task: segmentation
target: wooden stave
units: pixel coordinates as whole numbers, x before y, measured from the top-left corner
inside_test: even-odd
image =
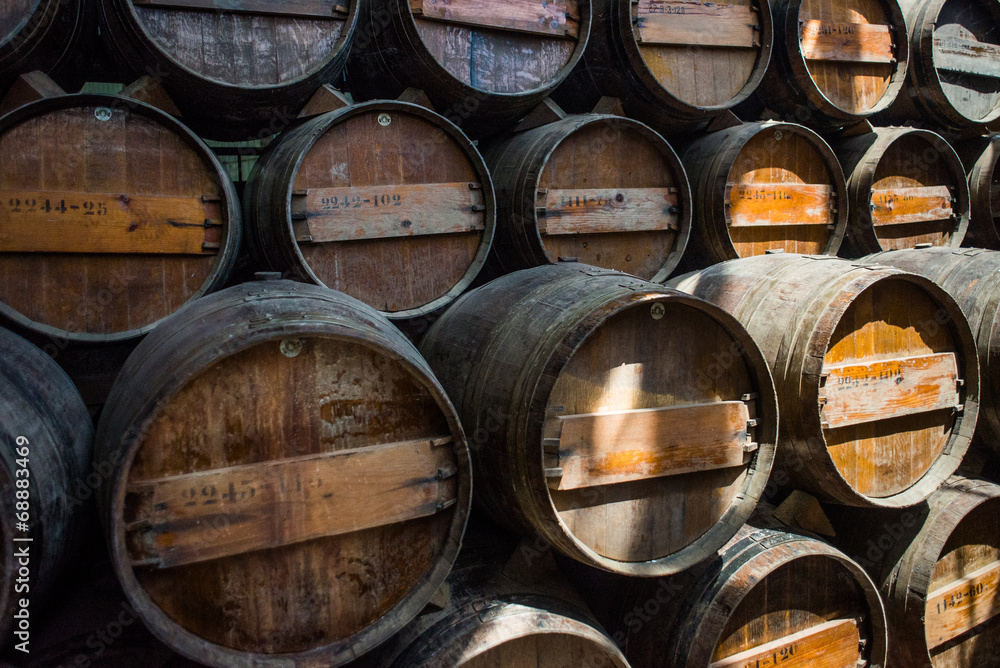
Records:
[[[477,139],[492,136],[507,128],[527,114],[547,97],[570,74],[581,59],[592,32],[592,0],[581,0],[579,34],[574,54],[555,80],[526,93],[494,93],[480,90],[455,79],[431,55],[417,32],[415,19],[409,8],[409,0],[372,0],[362,4],[357,42],[352,50],[347,67],[348,86],[357,100],[366,101],[383,98],[396,99],[409,87],[423,90],[437,111],[471,137]]]
[[[671,279],[667,285],[693,294],[732,313],[749,331],[770,364],[778,393],[781,422],[781,438],[775,462],[776,468],[792,472],[795,486],[829,502],[859,507],[900,508],[915,505],[930,496],[958,467],[971,442],[979,410],[980,373],[973,334],[958,304],[947,292],[925,277],[882,266],[866,266],[832,257],[777,254],[732,261]],[[956,421],[948,445],[925,475],[907,490],[884,498],[860,494],[839,474],[827,453],[817,403],[819,376],[829,337],[856,294],[887,278],[906,280],[934,296],[947,312],[959,350],[965,382],[965,411]],[[790,277],[805,277],[802,267],[812,267],[807,286],[796,291],[797,300],[768,299],[771,292]],[[772,323],[805,323],[807,318],[815,319],[809,332],[797,327],[777,337],[770,335]],[[732,272],[752,284],[735,286]],[[776,305],[785,309],[771,312],[767,307]],[[819,329],[820,324],[829,328],[829,336]]]
[[[325,287],[321,279],[312,271],[299,249],[292,229],[291,200],[295,178],[308,153],[322,136],[339,123],[352,117],[381,110],[411,114],[435,124],[461,146],[476,171],[483,187],[486,210],[483,238],[474,261],[461,281],[437,299],[420,307],[398,312],[380,312],[382,316],[398,322],[416,319],[439,310],[454,302],[474,281],[486,264],[497,228],[497,200],[491,173],[478,149],[460,129],[442,116],[417,104],[391,100],[375,100],[354,105],[316,117],[283,134],[278,141],[273,142],[257,162],[246,183],[243,200],[247,230],[245,235],[247,247],[257,266],[272,271],[280,271],[297,280]]]
[[[707,267],[713,264],[739,258],[725,222],[725,191],[729,173],[740,152],[750,140],[762,132],[776,130],[798,134],[807,138],[820,153],[826,157],[826,166],[832,173],[838,203],[847,201],[847,184],[839,161],[827,142],[817,134],[806,127],[790,123],[753,122],[709,134],[698,139],[687,147],[681,157],[691,183],[694,205],[693,231],[690,245],[681,265],[688,271]],[[847,207],[838,206],[835,226],[825,253],[832,256],[838,253],[847,231],[849,218]],[[702,160],[698,154],[710,157]]]
[[[696,106],[679,99],[657,82],[643,62],[637,46],[631,15],[631,4],[614,0],[594,0],[594,22],[590,43],[580,63],[552,97],[567,109],[576,112],[589,112],[603,96],[619,98],[629,116],[648,124],[665,135],[682,134],[710,120],[713,116],[740,104],[750,97],[765,79],[766,71],[772,67],[773,45],[776,28],[773,24],[770,0],[755,3],[761,10],[761,52],[753,74],[744,89],[727,104],[716,106]]]
[[[758,411],[760,449],[752,463],[741,496],[708,533],[673,554],[648,562],[621,562],[601,556],[564,530],[552,506],[541,465],[519,456],[522,442],[541,444],[541,423],[535,416],[544,416],[546,400],[562,367],[587,336],[613,314],[635,304],[657,299],[692,306],[716,318],[722,314],[698,300],[685,301],[679,293],[615,272],[570,262],[516,272],[464,295],[429,329],[419,348],[449,394],[469,434],[477,488],[476,504],[493,520],[518,533],[541,536],[557,550],[575,560],[610,572],[647,577],[678,572],[700,563],[734,534],[752,511],[762,493],[773,458],[774,423],[777,415],[770,376],[751,339],[738,328],[726,329],[743,347],[761,399]],[[511,348],[523,350],[526,340],[540,342],[528,358],[530,363],[495,370],[491,363]],[[518,327],[540,322],[552,323],[546,332],[518,331]],[[574,282],[583,296],[575,299],[559,292],[562,286],[572,290]],[[720,321],[732,327],[736,322],[725,318]],[[511,478],[519,482],[511,492]],[[501,417],[496,417],[493,408],[497,406]],[[584,278],[597,278],[591,285]]]
[[[216,174],[222,195],[227,223],[225,243],[220,248],[215,267],[200,289],[192,295],[190,302],[218,290],[225,286],[235,268],[243,238],[241,210],[235,186],[216,156],[192,131],[172,116],[146,103],[116,95],[86,94],[82,93],[41,100],[25,105],[0,118],[0,133],[36,115],[78,106],[94,105],[115,108],[126,107],[133,112],[140,112],[172,130],[205,159],[205,166]],[[163,320],[138,329],[111,334],[91,334],[66,331],[29,320],[0,301],[0,315],[28,333],[45,337],[53,341],[98,345],[118,343],[134,343],[158,326]]]
[[[0,566],[0,579],[4,584],[0,597],[0,645],[7,645],[16,624],[13,616],[19,599],[30,591],[32,619],[36,617],[35,611],[53,597],[60,579],[82,549],[89,531],[91,507],[77,490],[84,483],[92,455],[94,428],[87,409],[70,379],[44,352],[8,330],[0,328],[0,347],[4,352],[0,388],[0,412],[3,416],[5,448],[0,449],[0,473],[6,493],[0,503],[4,512],[0,530],[6,546]],[[29,543],[15,543],[15,517],[16,439],[19,435],[29,439],[30,524]],[[30,553],[30,589],[15,593],[14,585],[19,567],[13,551],[22,545],[28,545]]]
[[[334,50],[321,67],[293,81],[278,85],[263,87],[239,86],[216,82],[176,62],[148,36],[130,0],[105,0],[100,3],[100,19],[103,39],[116,59],[117,65],[136,78],[154,71],[156,78],[165,86],[174,102],[181,108],[183,120],[204,137],[224,141],[262,140],[280,132],[294,123],[295,116],[320,86],[336,79],[345,68],[360,13],[359,0],[348,0],[349,13]],[[207,99],[222,107],[221,112],[202,108]]]
[[[1000,164],[1000,142],[997,138],[978,137],[957,142],[954,147],[961,159],[968,175],[971,205],[970,222],[963,246],[1000,250],[1000,231],[997,227],[995,216],[1000,216],[1000,211],[994,212],[991,199],[994,177]]]
[[[905,127],[878,127],[873,132],[854,138],[833,142],[832,146],[843,166],[847,177],[851,215],[841,255],[853,258],[860,257],[885,250],[876,236],[870,208],[871,194],[876,169],[883,155],[895,141],[912,135],[925,139],[933,148],[937,155],[944,157],[955,176],[955,186],[958,191],[957,207],[960,213],[949,247],[957,247],[962,245],[970,224],[970,198],[965,169],[957,153],[945,139],[932,131]]]
[[[680,228],[673,251],[664,260],[664,264],[650,282],[662,282],[677,268],[687,247],[692,227],[692,203],[691,190],[683,164],[677,154],[661,135],[644,124],[620,117],[598,114],[583,114],[510,136],[491,144],[483,150],[497,193],[498,217],[504,223],[497,227],[495,253],[508,272],[559,262],[547,253],[537,226],[536,193],[543,170],[557,147],[574,133],[594,124],[616,122],[645,136],[661,147],[661,151],[674,168],[678,192],[678,207],[681,211]]]
[[[402,333],[367,305],[329,289],[285,281],[262,280],[236,286],[208,298],[187,304],[162,327],[145,339],[126,363],[114,385],[98,425],[95,441],[95,461],[116,464],[111,478],[102,478],[96,499],[107,539],[113,568],[131,606],[158,639],[182,656],[219,667],[248,662],[256,666],[336,666],[372,649],[417,615],[448,575],[460,548],[471,501],[471,480],[465,436],[449,400],[425,362]],[[460,485],[448,539],[431,572],[391,611],[356,634],[331,645],[296,654],[253,655],[206,642],[172,620],[152,602],[133,574],[121,524],[127,480],[119,475],[128,468],[142,442],[140,438],[159,406],[208,363],[267,340],[312,335],[364,342],[409,367],[446,412],[446,418],[456,438],[454,447],[459,468]]]
[[[66,87],[75,89],[83,84],[83,65],[79,58],[79,51],[96,33],[95,19],[96,9],[91,0],[74,0],[68,3],[57,0],[48,0],[39,4],[26,25],[9,40],[0,45],[0,90],[4,90],[21,73],[36,70],[44,71]],[[27,24],[36,25],[37,30],[26,35]],[[24,38],[23,48],[14,47],[11,43]],[[70,10],[64,9],[69,5],[76,5]]]

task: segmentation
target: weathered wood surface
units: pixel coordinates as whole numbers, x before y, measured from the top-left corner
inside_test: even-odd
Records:
[[[676,188],[621,188],[617,189],[550,189],[545,194],[544,216],[538,219],[538,232],[548,235],[583,234],[680,230],[678,208],[679,197]]]
[[[872,193],[872,216],[875,226],[944,220],[951,218],[954,212],[952,206],[953,200],[951,192],[947,186],[910,187],[887,190],[877,190]]]
[[[997,589],[1000,584],[1000,560],[980,568],[932,592],[927,595],[927,614],[926,631],[929,647],[934,648],[968,631],[1000,614],[1000,596]]]
[[[838,619],[825,622],[786,637],[776,639],[768,643],[712,663],[708,668],[856,668],[858,660],[858,645],[860,638],[857,620]]]
[[[800,42],[803,57],[809,60],[847,61],[865,63],[892,63],[895,57],[891,27],[887,25],[864,23],[837,23],[815,20],[807,20],[800,24]]]
[[[189,9],[229,13],[242,13],[296,17],[323,18],[347,18],[346,0],[131,0],[132,5],[168,8]]]
[[[537,0],[506,0],[500,3],[471,0],[409,0],[411,10],[415,16],[483,28],[492,28],[553,36],[577,38],[579,31],[579,10],[577,0],[550,0],[544,3]]]
[[[760,46],[760,26],[758,12],[750,6],[738,4],[721,4],[694,2],[679,0],[638,0],[636,23],[641,44],[693,45],[711,47],[751,48]]]
[[[945,70],[989,78],[1000,78],[1000,45],[972,40],[949,37],[942,37],[936,36],[934,40],[934,64],[940,70]]]
[[[834,208],[832,196],[833,189],[829,185],[786,183],[756,183],[742,185],[732,185],[728,196],[730,223],[733,227],[771,226],[778,225],[830,225],[831,212]]]

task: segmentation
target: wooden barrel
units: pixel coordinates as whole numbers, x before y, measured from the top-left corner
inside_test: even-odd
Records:
[[[834,127],[856,122],[889,107],[903,87],[907,74],[908,43],[905,21],[897,0],[776,0],[773,7],[775,38],[774,57],[762,84],[755,93],[755,105],[777,111],[785,118],[814,127],[821,126]]]
[[[154,72],[182,113],[184,121],[206,138],[238,141],[263,139],[286,128],[320,86],[333,80],[343,71],[357,22],[358,0],[302,0],[295,2],[275,2],[267,0],[104,0],[101,4],[103,37],[122,66],[136,77]]]
[[[924,500],[956,470],[971,441],[979,409],[979,373],[975,344],[969,325],[954,299],[926,278],[885,267],[858,265],[834,258],[776,254],[728,262],[676,279],[669,284],[713,303],[734,315],[746,328],[768,358],[776,384],[781,415],[781,442],[775,467],[787,472],[795,486],[823,499],[854,506],[906,507]]]
[[[87,532],[91,531],[89,507],[78,496],[77,488],[86,478],[92,455],[93,426],[87,409],[69,378],[44,352],[7,330],[0,328],[0,456],[0,565],[0,646],[10,647],[23,643],[28,653],[32,648],[30,641],[43,618],[39,610],[52,595],[65,569],[77,557]]]
[[[757,88],[769,63],[772,46],[772,22],[770,1],[735,0],[722,4],[701,1],[665,0],[639,0],[633,3],[614,0],[595,0],[593,4],[594,22],[591,39],[580,65],[560,87],[554,97],[566,109],[578,112],[591,111],[602,96],[619,98],[629,115],[652,125],[659,131],[668,133],[679,123],[704,120],[743,101]]]
[[[538,105],[571,71],[583,55],[591,29],[591,0],[450,0],[446,3],[433,0],[373,0],[363,3],[363,12],[348,68],[349,86],[356,99],[396,98],[410,86],[424,91],[437,110],[473,138],[496,134]]]
[[[1000,252],[977,249],[958,249],[931,248],[918,250],[892,251],[876,254],[866,258],[861,262],[890,266],[927,277],[948,292],[958,303],[969,322],[976,338],[982,379],[979,424],[977,429],[982,441],[995,452],[1000,452],[1000,371],[996,367],[1000,358],[1000,269]]]
[[[680,159],[662,137],[640,122],[614,116],[583,114],[517,134],[488,148],[484,153],[494,177],[500,221],[494,251],[508,270],[558,262],[560,258],[576,258],[587,264],[618,270],[648,280],[665,280],[678,264],[687,245],[691,219],[690,188]]]
[[[392,101],[379,101],[356,105],[322,115],[283,135],[256,165],[244,192],[249,242],[260,264],[310,283],[327,286],[361,300],[396,321],[421,316],[451,303],[471,284],[483,266],[492,244],[496,217],[494,192],[489,172],[479,152],[458,128],[437,114],[418,105]]]
[[[691,181],[694,200],[694,231],[684,265],[699,268],[727,260],[758,255],[771,251],[836,255],[848,224],[847,191],[842,169],[833,152],[820,136],[805,127],[786,123],[748,123],[740,126],[709,134],[695,141],[684,153],[683,161]]]
[[[889,622],[889,665],[917,668],[985,668],[997,665],[1000,649],[1000,487],[981,480],[953,477],[924,504],[902,512],[849,513],[835,506],[827,509],[839,543],[868,570],[882,590]]]
[[[75,88],[82,84],[83,63],[86,59],[81,51],[82,44],[91,37],[93,15],[97,11],[91,0],[9,0],[0,5],[0,93],[21,73],[37,70],[44,71],[68,88]]]
[[[1000,6],[990,0],[899,0],[907,19],[910,44],[910,53],[907,85],[887,114],[888,119],[901,123],[910,119],[923,119],[934,125],[956,130],[976,128],[1000,118],[1000,35],[996,34],[995,27],[1000,21]]]
[[[208,148],[191,132],[167,114],[139,102],[107,95],[71,95],[28,104],[0,120],[0,313],[27,330],[61,340],[85,343],[119,342],[139,338],[186,302],[222,287],[234,266],[241,239],[240,209],[232,181]]]
[[[427,366],[400,332],[368,306],[337,292],[285,280],[242,284],[190,304],[142,341],[118,378],[100,421],[97,438],[98,460],[111,462],[116,469],[101,487],[101,511],[115,569],[133,609],[161,641],[185,656],[209,665],[338,666],[380,644],[418,614],[445,580],[459,547],[469,506],[470,474],[466,442],[453,408]]]
[[[653,575],[679,571],[703,560],[733,535],[758,501],[771,466],[776,426],[776,403],[766,364],[751,340],[731,317],[703,301],[611,271],[570,262],[515,272],[463,296],[427,332],[420,349],[451,396],[470,436],[479,505],[497,521],[518,532],[540,536],[563,554],[606,570],[635,575]]]
[[[959,157],[945,139],[929,130],[902,128],[877,128],[874,132],[833,143],[847,176],[851,215],[842,254],[853,258],[880,251],[926,245],[959,247],[969,226],[970,206],[966,172]]]
[[[956,151],[961,158],[967,174],[970,193],[970,223],[963,243],[967,246],[1000,250],[1000,228],[997,223],[1000,218],[1000,137],[980,137],[963,141],[955,144]]]

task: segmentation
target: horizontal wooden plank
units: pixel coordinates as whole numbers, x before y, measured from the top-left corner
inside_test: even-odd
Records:
[[[996,561],[977,570],[963,578],[938,589],[928,595],[925,620],[926,635],[930,648],[936,647],[997,616],[1000,612],[1000,596],[998,596],[998,583],[1000,583],[1000,561]]]
[[[743,48],[760,47],[760,17],[750,6],[695,2],[679,0],[639,0],[637,9],[636,22],[640,43],[645,44],[665,44]]]
[[[951,191],[945,186],[898,188],[888,190],[875,190],[872,195],[872,216],[874,225],[879,226],[943,220],[949,219],[953,213]]]
[[[859,23],[837,23],[815,20],[800,21],[799,36],[801,53],[806,60],[858,62],[871,63],[890,63],[895,61],[893,38],[890,25]]]
[[[294,17],[323,18],[346,18],[348,11],[342,0],[132,0],[132,5],[153,7],[268,15],[280,15]]]
[[[545,215],[538,218],[539,231],[548,235],[674,230],[679,229],[676,188],[635,188],[631,189],[557,189],[549,190],[546,197]]]
[[[451,443],[451,438],[418,440],[272,461],[130,483],[127,494],[138,495],[139,517],[127,528],[131,555],[135,563],[168,568],[362,530],[431,515],[453,502],[454,486],[446,479],[455,475],[453,448],[441,446]]]
[[[855,668],[862,657],[859,650],[860,636],[857,620],[838,619],[829,621],[732,656],[711,663],[710,668]]]
[[[485,230],[485,212],[482,189],[478,183],[448,183],[312,189],[293,196],[292,211],[297,240],[306,243],[316,243],[471,232]]]
[[[577,38],[579,32],[579,17],[578,0],[504,0],[500,2],[485,2],[481,0],[410,0],[410,6],[413,13],[427,19],[451,22],[467,25],[553,36]]]
[[[824,374],[828,374],[820,394],[823,416],[830,429],[912,414],[957,407],[960,400],[957,387],[958,373],[957,359],[954,353],[941,353],[886,360],[868,363],[824,367]]]
[[[618,483],[713,469],[743,466],[753,448],[748,431],[749,408],[742,401],[566,416],[557,417],[561,427],[557,461],[562,475],[550,478],[549,487],[564,490]]]
[[[832,187],[828,185],[810,184],[761,183],[761,184],[732,185],[728,196],[730,225],[734,227],[784,225],[830,225],[833,219]]]
[[[218,252],[221,239],[221,210],[217,198],[40,191],[0,190],[0,252],[94,253],[109,254],[213,254]]]
[[[937,69],[968,74],[983,77],[1000,78],[1000,46],[993,44],[955,37],[934,36],[934,64]]]

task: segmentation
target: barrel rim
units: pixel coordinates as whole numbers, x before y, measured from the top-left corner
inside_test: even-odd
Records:
[[[0,34],[0,59],[3,55],[3,51],[7,50],[5,47],[14,39],[22,33],[27,26],[31,23],[32,19],[38,11],[41,5],[45,0],[33,0],[33,7],[27,11],[22,21],[17,25],[6,35]]]
[[[988,228],[995,240],[1000,241],[1000,228],[997,223],[1000,218],[1000,210],[994,211],[991,194],[995,177],[1000,179],[1000,135],[995,135],[988,139],[985,147],[970,168],[966,168],[970,189],[970,225],[974,224],[980,228]],[[974,211],[981,215],[973,216]]]
[[[46,114],[90,105],[127,108],[129,112],[141,111],[146,116],[174,133],[203,159],[206,169],[217,183],[224,203],[225,227],[225,242],[215,257],[212,270],[201,286],[185,303],[189,303],[220,289],[225,285],[236,264],[243,234],[239,201],[234,184],[219,160],[207,145],[191,130],[171,115],[149,104],[123,96],[91,93],[79,93],[38,100],[20,107],[0,117],[0,135],[24,121]],[[65,341],[77,343],[115,343],[131,341],[143,337],[172,315],[172,313],[152,323],[136,329],[106,334],[82,333],[59,329],[27,318],[0,300],[0,314],[27,330],[48,336],[54,341]]]

